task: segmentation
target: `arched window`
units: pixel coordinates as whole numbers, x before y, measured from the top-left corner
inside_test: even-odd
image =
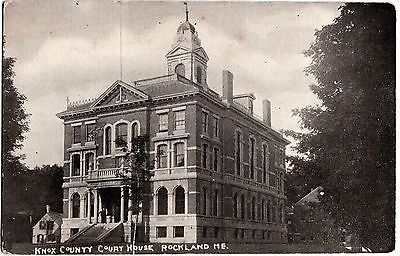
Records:
[[[80,195],[78,193],[74,193],[72,196],[72,218],[79,218],[80,216]]]
[[[166,188],[163,187],[159,189],[158,194],[158,215],[167,215],[168,213],[168,192]]]
[[[167,145],[163,144],[157,147],[157,168],[165,168],[169,167],[166,165],[168,164]]]
[[[184,144],[185,143],[176,143],[174,146],[174,154],[175,158],[174,165],[175,167],[179,167],[184,166],[185,162]]]
[[[203,205],[202,205],[203,207],[202,208],[203,212],[202,213],[203,215],[207,215],[207,189],[205,188],[203,188],[203,203],[202,201]]]
[[[197,66],[196,71],[196,77],[197,83],[201,84],[202,82],[202,68],[199,66]]]
[[[176,188],[175,193],[175,214],[184,214],[185,212],[185,189],[180,186]]]
[[[268,199],[267,204],[267,221],[270,222],[271,222],[271,203]]]
[[[179,75],[184,77],[185,75],[185,66],[182,64],[178,64],[175,68],[175,73]]]
[[[94,170],[94,154],[92,153],[87,153],[85,156],[85,175],[88,175],[88,172],[92,170]]]
[[[119,145],[116,145],[116,147],[123,147],[125,142],[125,147],[127,142],[128,142],[127,137],[127,124],[125,123],[121,123],[116,125],[116,138],[117,142],[121,142],[120,143]]]
[[[219,196],[219,192],[217,188],[214,193],[213,206],[213,214],[214,216],[218,216],[218,208],[219,198],[218,200]]]
[[[238,217],[238,198],[236,193],[235,192],[233,199],[233,217],[236,218]]]
[[[72,156],[72,176],[79,176],[80,174],[80,155],[76,154]]]
[[[110,155],[111,153],[111,127],[106,127],[105,132],[105,140],[104,144],[105,142],[104,149],[105,155]]]
[[[240,201],[241,207],[241,218],[244,219],[245,217],[245,202],[244,195],[241,195],[241,201],[240,199],[241,203]]]
[[[131,127],[131,142],[133,142],[133,141],[139,134],[138,128],[138,124],[137,123],[133,123]]]

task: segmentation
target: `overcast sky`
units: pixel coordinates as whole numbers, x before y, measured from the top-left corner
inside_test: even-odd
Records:
[[[6,55],[17,58],[15,69],[15,85],[28,99],[25,105],[28,112],[32,114],[30,121],[30,131],[26,136],[23,152],[26,156],[26,164],[30,167],[56,163],[63,164],[63,122],[54,115],[66,109],[66,96],[72,101],[97,97],[119,77],[119,37],[120,33],[119,4],[114,1],[73,1],[25,0],[11,2],[6,5],[4,17],[4,32],[7,38]],[[272,103],[272,126],[277,129],[299,129],[298,120],[292,116],[291,109],[317,103],[316,99],[308,88],[313,82],[312,77],[306,77],[303,70],[311,61],[302,54],[314,40],[314,32],[333,21],[338,15],[339,3],[239,2],[189,2],[190,20],[197,30],[203,46],[210,59],[208,65],[208,84],[213,89],[221,93],[221,74],[223,69],[229,69],[234,75],[234,94],[252,92],[256,95],[255,110],[261,116],[261,101],[267,97]],[[141,2],[123,1],[121,8],[123,67],[123,80],[127,82],[167,74],[165,54],[171,49],[177,27],[186,18],[183,2]]]

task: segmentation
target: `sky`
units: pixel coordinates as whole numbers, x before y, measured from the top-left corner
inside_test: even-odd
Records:
[[[30,168],[47,164],[63,164],[63,123],[55,114],[66,109],[66,97],[73,101],[97,97],[120,77],[120,34],[122,45],[122,80],[128,83],[133,81],[168,74],[165,55],[172,47],[177,27],[185,20],[185,8],[182,2],[146,2],[124,1],[120,4],[112,0],[89,1],[15,0],[6,4],[4,14],[4,33],[6,37],[6,56],[15,57],[15,87],[28,98],[25,107],[30,115],[30,130],[27,134],[22,152],[27,157],[24,161]],[[298,118],[291,115],[293,109],[319,103],[308,87],[316,81],[305,75],[304,70],[312,61],[303,54],[315,39],[314,32],[331,23],[339,14],[339,3],[329,2],[322,3],[272,2],[189,2],[189,20],[195,26],[202,44],[210,59],[208,63],[208,86],[221,94],[222,70],[229,69],[234,75],[234,94],[253,92],[256,98],[254,105],[256,114],[262,115],[262,99],[269,99],[272,104],[272,125],[275,130],[286,129],[299,130]]]

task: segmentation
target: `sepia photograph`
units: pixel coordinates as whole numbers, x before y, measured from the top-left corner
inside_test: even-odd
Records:
[[[52,0],[4,0],[3,5],[2,58],[1,217],[1,252],[7,254],[46,255],[77,254],[233,254],[353,253],[393,253],[395,249],[396,133],[396,9],[393,2],[208,1]]]

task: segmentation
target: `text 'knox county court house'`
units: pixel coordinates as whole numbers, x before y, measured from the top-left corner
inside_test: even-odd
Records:
[[[149,157],[155,163],[154,174],[149,183],[151,194],[143,204],[143,210],[138,224],[142,227],[139,239],[150,242],[189,243],[224,241],[229,242],[279,243],[286,242],[286,226],[284,220],[285,147],[289,142],[279,133],[271,128],[271,106],[268,100],[263,100],[263,118],[257,118],[253,112],[254,94],[233,95],[233,75],[228,71],[222,71],[222,97],[207,86],[207,65],[208,57],[194,27],[187,19],[177,29],[176,41],[166,56],[169,75],[131,82],[116,81],[96,99],[90,102],[68,104],[67,109],[56,115],[64,121],[64,176],[63,219],[61,235],[61,242],[75,240],[81,242],[98,241],[119,233],[124,241],[130,241],[131,202],[127,196],[129,192],[118,174],[124,152],[115,144],[116,137],[125,140],[130,148],[132,139],[136,136],[145,134],[150,136]]]

